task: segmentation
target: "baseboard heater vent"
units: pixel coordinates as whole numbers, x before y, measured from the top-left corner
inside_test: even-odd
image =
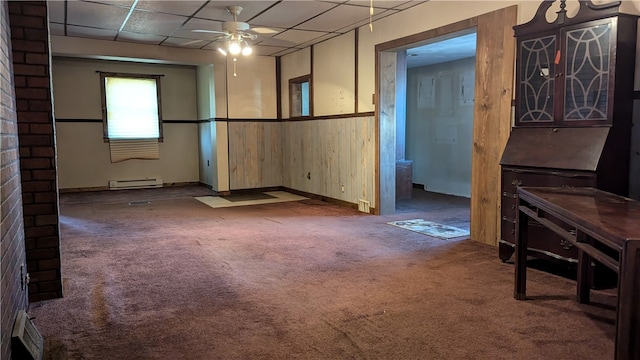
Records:
[[[110,190],[132,189],[155,188],[159,188],[163,186],[163,182],[161,178],[146,178],[144,179],[118,180],[110,180],[108,184]]]
[[[358,210],[361,212],[370,213],[370,202],[362,199],[359,199],[358,204]]]

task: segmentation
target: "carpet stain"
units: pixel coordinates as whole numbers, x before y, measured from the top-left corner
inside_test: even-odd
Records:
[[[108,323],[109,314],[107,304],[105,289],[105,279],[104,274],[100,274],[96,280],[93,288],[91,292],[91,320],[93,324],[96,328],[102,329],[106,327]]]

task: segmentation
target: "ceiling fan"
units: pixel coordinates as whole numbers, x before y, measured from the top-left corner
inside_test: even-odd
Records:
[[[273,34],[279,31],[263,27],[251,27],[248,23],[239,21],[236,19],[243,9],[241,6],[227,6],[226,11],[233,16],[233,21],[222,22],[222,31],[212,30],[192,30],[192,32],[196,32],[218,34],[215,41],[223,39],[227,41],[226,46],[217,48],[225,56],[229,54],[235,57],[240,54],[245,55],[249,55],[253,52],[247,40],[255,40],[260,35]]]

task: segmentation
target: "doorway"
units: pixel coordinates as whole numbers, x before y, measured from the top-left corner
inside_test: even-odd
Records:
[[[398,57],[405,57],[404,61],[398,63],[398,71],[406,71],[406,85],[397,80],[396,89],[398,107],[404,106],[403,117],[398,110],[396,145],[398,149],[396,162],[396,212],[402,212],[408,209],[431,209],[436,208],[446,211],[450,208],[460,215],[451,220],[459,227],[469,231],[469,200],[471,192],[471,173],[473,130],[473,110],[475,73],[476,29],[472,28],[431,39],[421,44],[414,44],[406,49],[398,50]]]
[[[470,205],[470,230],[472,239],[496,246],[499,233],[500,185],[500,157],[511,128],[511,110],[515,45],[512,28],[517,22],[517,6],[512,6],[445,26],[376,45],[376,110],[377,174],[377,213],[384,215],[396,213],[396,153],[400,147],[397,140],[404,138],[397,133],[402,130],[402,125],[398,126],[395,119],[403,117],[404,105],[396,106],[405,103],[406,95],[397,94],[398,89],[406,88],[406,71],[400,71],[406,61],[406,49],[424,44],[442,36],[456,37],[456,33],[477,31],[477,45],[473,103],[473,115]]]

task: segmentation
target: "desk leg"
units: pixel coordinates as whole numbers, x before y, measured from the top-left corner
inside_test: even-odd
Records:
[[[578,248],[578,258],[577,281],[577,301],[580,303],[589,303],[590,299],[590,289],[591,285],[590,276],[591,257],[584,251]],[[587,235],[580,231],[577,231],[576,236],[576,241],[580,243],[587,243],[588,239]]]
[[[516,202],[516,225],[515,260],[515,281],[514,298],[517,300],[526,300],[526,272],[527,250],[528,246],[527,241],[528,215],[527,215],[519,210],[520,206],[520,199],[518,198]]]
[[[616,328],[615,359],[640,359],[640,343],[638,340],[640,333],[640,241],[634,240],[626,241],[620,257],[620,265],[618,283],[618,298]]]

